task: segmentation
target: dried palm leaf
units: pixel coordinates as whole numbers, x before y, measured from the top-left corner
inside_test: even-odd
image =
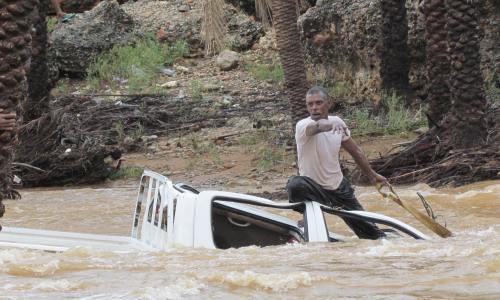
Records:
[[[225,30],[224,15],[224,0],[205,0],[202,7],[203,11],[202,36],[205,43],[205,51],[208,56],[215,53],[223,47],[224,43]]]
[[[265,29],[267,29],[271,27],[272,17],[271,10],[272,0],[255,0],[255,5],[256,13],[258,18],[262,23]]]

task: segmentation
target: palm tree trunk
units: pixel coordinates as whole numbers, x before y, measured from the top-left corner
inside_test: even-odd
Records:
[[[0,0],[0,108],[7,112],[17,111],[19,117],[21,104],[26,97],[26,68],[29,63],[31,45],[31,37],[30,33],[31,27],[29,17],[32,11],[37,6],[38,0],[28,0],[16,1]],[[16,197],[17,193],[12,188],[11,162],[12,158],[14,142],[16,141],[15,134],[10,132],[0,131],[0,199]]]
[[[303,47],[300,41],[300,37],[297,25],[297,7],[296,0],[272,0],[272,6],[273,20],[276,33],[276,38],[280,57],[284,72],[285,90],[287,96],[290,104],[291,112],[294,123],[307,116],[307,112],[305,102],[305,95],[308,89],[308,84],[306,80],[306,72],[304,58],[304,52]]]
[[[412,94],[409,82],[409,67],[410,61],[407,43],[408,31],[408,24],[405,4],[406,0],[381,0],[382,24],[382,34],[383,38],[381,50],[381,67],[380,74],[382,81],[382,89],[388,92],[394,91],[401,95],[408,96]]]
[[[450,87],[452,95],[453,108],[451,116],[451,122],[455,126],[451,137],[451,143],[456,148],[468,148],[480,145],[485,142],[487,134],[487,126],[485,118],[486,102],[484,91],[482,74],[480,69],[479,38],[480,33],[479,24],[479,2],[471,0],[448,0],[448,16],[447,20],[448,36],[451,58],[451,78]]]
[[[446,0],[425,0],[423,6],[423,10],[425,17],[426,50],[427,92],[427,99],[429,106],[427,114],[429,121],[429,127],[440,123],[444,116],[449,112],[451,105],[451,97],[448,80],[450,71],[450,62],[448,50],[448,46],[446,24]]]
[[[47,26],[46,21],[47,11],[50,4],[50,0],[39,0],[40,2],[36,9],[32,13],[32,22],[34,30],[32,36],[32,53],[30,67],[27,75],[28,83],[28,97],[23,106],[23,119],[25,123],[38,118],[44,113],[48,111],[49,107],[48,103],[49,97],[48,79],[47,52]]]

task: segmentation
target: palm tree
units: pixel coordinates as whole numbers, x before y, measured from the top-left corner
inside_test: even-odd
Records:
[[[32,35],[32,53],[30,67],[27,74],[28,84],[28,97],[23,106],[23,119],[25,123],[40,117],[44,113],[48,111],[49,96],[48,79],[47,52],[47,39],[48,41],[46,18],[48,9],[50,4],[50,0],[39,0],[39,4],[36,9],[33,10],[31,21],[34,29]]]
[[[272,17],[275,30],[280,59],[283,67],[286,94],[290,104],[290,108],[293,121],[296,122],[307,115],[305,104],[305,97],[308,87],[306,79],[306,73],[303,47],[300,41],[300,36],[297,25],[298,7],[297,0],[255,0],[256,9],[264,23],[268,19],[269,8],[272,7]],[[204,5],[204,17],[203,32],[207,53],[212,53],[223,45],[222,38],[224,31],[224,26],[222,21],[223,15],[223,0],[205,0]]]
[[[26,68],[29,62],[31,47],[30,23],[29,16],[38,3],[38,0],[22,0],[18,1],[0,0],[0,108],[7,112],[17,111],[19,116],[21,104],[26,97],[27,90],[26,87]],[[16,139],[12,132],[0,132],[0,200],[7,198],[13,198],[19,195],[12,188],[11,162],[13,153],[13,146]],[[0,217],[4,212],[4,207],[0,203]]]
[[[485,117],[486,105],[486,100],[483,86],[484,82],[480,68],[479,39],[479,1],[469,0],[448,0],[448,12],[447,23],[448,37],[451,59],[451,77],[450,86],[453,106],[452,108],[451,119],[454,129],[451,135],[451,143],[456,148],[468,148],[480,145],[485,142],[487,134],[487,126]]]
[[[381,63],[380,75],[382,80],[382,89],[388,92],[394,91],[401,95],[408,96],[412,93],[409,81],[409,53],[407,45],[408,29],[407,12],[406,14],[405,0],[380,0],[382,16],[382,32]]]
[[[300,37],[297,25],[297,4],[296,0],[272,0],[272,6],[273,20],[276,33],[276,39],[283,68],[286,94],[290,105],[292,118],[294,123],[308,115],[305,104],[305,95],[308,89],[308,84],[306,78],[306,71],[304,59],[304,52],[303,47],[300,41]]]
[[[425,18],[426,49],[427,93],[427,98],[429,106],[427,114],[429,126],[438,125],[449,110],[451,106],[451,97],[448,80],[450,71],[450,62],[448,50],[448,46],[446,24],[446,0],[425,0],[423,4],[423,11]]]

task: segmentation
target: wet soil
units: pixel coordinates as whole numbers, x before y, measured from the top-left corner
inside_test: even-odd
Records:
[[[156,151],[129,153],[123,156],[122,167],[136,167],[150,169],[166,175],[176,182],[183,182],[197,188],[204,189],[216,189],[253,194],[262,195],[272,199],[286,199],[284,188],[289,177],[297,174],[294,149],[290,147],[277,148],[263,140],[250,145],[242,143],[244,139],[256,134],[259,130],[255,129],[250,133],[229,138],[223,143],[215,144],[216,137],[233,133],[236,129],[229,127],[213,129],[204,129],[195,136],[206,136],[205,143],[214,143],[212,152],[204,153],[194,150],[190,142],[194,135],[181,138],[164,137],[159,139],[155,144]],[[416,135],[410,134],[406,136],[395,136],[361,137],[355,140],[362,147],[369,158],[375,158],[396,148],[402,143],[412,140]],[[273,161],[267,162],[260,149],[274,149],[282,153]],[[354,163],[348,153],[341,151],[341,158],[344,165],[350,169],[355,167]]]

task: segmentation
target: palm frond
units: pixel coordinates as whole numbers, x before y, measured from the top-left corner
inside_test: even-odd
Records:
[[[257,16],[263,25],[265,29],[267,29],[271,27],[272,17],[271,10],[272,0],[255,0],[255,7]]]
[[[205,0],[202,7],[203,11],[202,33],[202,37],[205,43],[205,51],[208,56],[215,53],[223,47],[224,43],[225,30],[224,15],[224,0]]]

